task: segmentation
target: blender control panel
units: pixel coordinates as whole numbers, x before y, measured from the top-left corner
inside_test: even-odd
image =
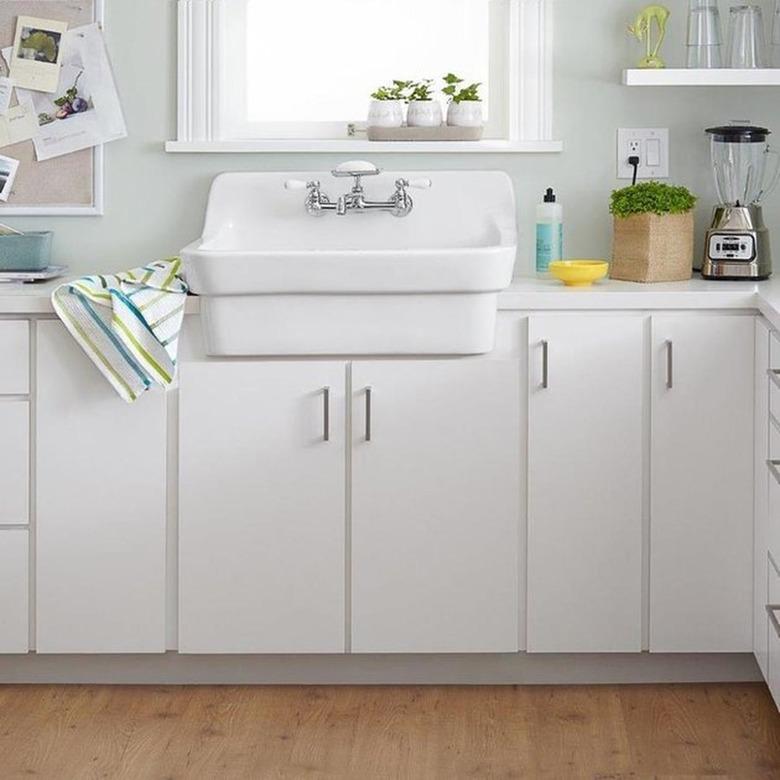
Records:
[[[709,239],[709,257],[713,260],[730,260],[750,262],[756,257],[755,237],[749,234],[712,234]]]

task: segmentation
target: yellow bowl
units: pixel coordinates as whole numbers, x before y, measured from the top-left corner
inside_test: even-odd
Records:
[[[554,277],[564,282],[565,286],[578,287],[589,287],[596,281],[606,277],[609,269],[609,263],[601,260],[570,260],[550,263],[549,270]]]

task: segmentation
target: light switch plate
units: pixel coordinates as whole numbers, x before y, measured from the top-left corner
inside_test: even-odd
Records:
[[[633,180],[633,166],[628,163],[628,158],[635,155],[641,158],[637,178],[646,180],[653,179],[664,179],[670,176],[670,151],[669,130],[665,128],[622,128],[618,130],[617,147],[617,178]]]

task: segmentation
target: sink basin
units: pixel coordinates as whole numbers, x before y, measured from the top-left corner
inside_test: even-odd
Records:
[[[517,248],[515,205],[511,180],[501,172],[467,172],[385,173],[363,181],[368,200],[387,200],[397,178],[427,177],[433,181],[432,189],[412,192],[416,206],[407,218],[380,212],[312,217],[304,209],[305,192],[284,190],[288,178],[321,179],[323,191],[333,199],[349,190],[350,183],[323,173],[231,173],[219,175],[212,184],[202,238],[182,250],[186,277],[192,291],[200,296],[206,351],[212,355],[418,355],[477,354],[491,351],[494,344],[497,294],[511,283]]]

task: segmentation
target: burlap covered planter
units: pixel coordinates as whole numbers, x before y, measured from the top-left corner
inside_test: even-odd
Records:
[[[689,280],[692,274],[694,251],[694,218],[691,212],[661,216],[654,214],[643,214],[614,218],[614,233],[613,256],[610,272],[611,279],[639,282],[663,282]]]

